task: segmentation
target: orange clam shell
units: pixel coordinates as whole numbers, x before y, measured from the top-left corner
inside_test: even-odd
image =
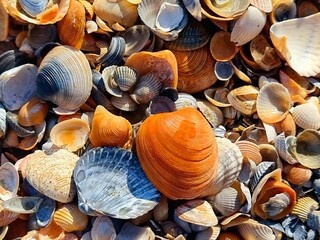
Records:
[[[48,104],[45,102],[41,102],[38,97],[34,97],[24,105],[20,108],[18,116],[18,121],[21,126],[32,126],[38,124],[42,124],[44,121],[48,112]]]
[[[172,87],[176,88],[178,81],[178,71],[177,62],[175,57],[173,53],[169,50],[160,50],[162,51],[154,52],[143,51],[132,54],[128,57],[125,65],[133,68],[136,70],[140,77],[148,73],[152,73],[159,77],[162,81],[163,86]]]
[[[142,123],[137,133],[136,142],[137,152],[141,166],[149,179],[155,186],[158,190],[171,199],[193,199],[200,195],[205,189],[209,187],[215,177],[218,155],[217,143],[209,124],[199,111],[193,108],[187,107],[174,112],[169,112],[156,114],[149,117]]]
[[[232,59],[237,53],[239,50],[235,43],[230,40],[231,36],[230,32],[224,31],[220,31],[215,33],[211,39],[210,44],[210,51],[212,56],[218,61],[228,61]]]

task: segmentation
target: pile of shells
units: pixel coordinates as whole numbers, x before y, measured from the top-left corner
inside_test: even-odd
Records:
[[[320,239],[320,47],[320,2],[315,0],[88,0],[1,0],[0,6],[0,240],[63,240],[99,240],[103,239],[136,240],[214,240],[241,239],[278,240],[282,239],[307,240]]]

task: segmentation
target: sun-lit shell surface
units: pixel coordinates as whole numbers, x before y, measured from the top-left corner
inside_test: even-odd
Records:
[[[13,164],[8,162],[0,166],[0,200],[4,201],[16,196],[18,191],[19,185],[19,177],[18,173]]]
[[[214,179],[217,165],[217,146],[216,141],[209,124],[205,118],[195,108],[184,108],[175,112],[167,113],[161,113],[150,116],[143,122],[138,131],[136,142],[137,151],[140,163],[147,176],[160,192],[172,199],[191,199],[196,197],[211,184]],[[171,139],[170,143],[163,139]],[[160,170],[161,174],[157,174]]]
[[[304,222],[307,220],[308,216],[309,213],[319,208],[319,203],[314,199],[311,197],[307,196],[298,199],[297,202],[292,211],[292,214],[296,215]]]
[[[68,151],[72,152],[76,151],[84,146],[89,136],[90,129],[89,125],[86,121],[79,119],[75,118],[70,119],[62,121],[53,127],[50,133],[50,138],[53,143],[57,146],[61,148],[67,149]]]
[[[74,180],[77,188],[79,209],[83,212],[89,215],[103,214],[122,219],[126,219],[135,218],[146,213],[155,207],[160,200],[160,193],[154,187],[151,182],[147,179],[138,162],[137,156],[133,153],[123,149],[106,147],[92,149],[81,156],[74,170]]]
[[[216,1],[204,0],[205,4],[216,14],[224,18],[233,18],[239,16],[244,13],[250,4],[250,0],[229,1]]]
[[[208,101],[204,100],[197,100],[197,106],[200,111],[208,121],[214,128],[218,127],[223,121],[223,114],[221,110],[217,107],[212,104]]]
[[[235,43],[230,40],[231,36],[229,32],[223,31],[217,31],[213,36],[210,41],[210,52],[214,59],[218,61],[228,61],[230,60],[235,56],[239,49],[236,47]]]
[[[292,117],[295,123],[300,127],[304,129],[313,129],[318,130],[320,127],[320,113],[318,107],[314,104],[310,102],[306,103],[304,103],[296,106],[292,111]]]
[[[36,93],[40,99],[50,101],[56,104],[60,108],[69,111],[77,110],[88,98],[91,92],[92,84],[92,76],[90,66],[84,54],[75,48],[68,46],[57,46],[50,51],[41,62],[38,72],[36,82]]]
[[[2,206],[3,201],[1,199],[0,201],[0,227],[6,226],[7,225],[14,221],[19,217],[19,213],[15,213],[4,209]]]
[[[57,150],[37,151],[31,155],[27,163],[26,170],[26,178],[30,183],[36,189],[43,194],[51,198],[63,203],[71,202],[76,194],[76,189],[72,177],[73,170],[79,157],[78,156],[63,149]]]
[[[273,8],[272,3],[274,1],[270,0],[251,0],[251,4],[256,7],[260,9],[262,11],[268,13],[272,11],[272,6]]]
[[[31,126],[38,124],[40,124],[44,122],[48,111],[48,104],[44,102],[42,102],[36,97],[34,97],[20,108],[19,110],[18,119],[19,124],[26,127]]]
[[[290,67],[296,71],[299,75],[307,77],[314,76],[320,73],[319,54],[318,42],[320,37],[320,31],[318,26],[320,22],[320,13],[318,13],[302,18],[292,19],[273,24],[270,29],[270,36],[273,44],[290,66]],[[313,39],[313,41],[309,41],[309,39]],[[304,37],[308,35],[308,38]],[[301,34],[296,34],[298,32]]]
[[[7,200],[2,203],[2,207],[6,210],[17,213],[24,214],[29,214],[37,212],[41,203],[44,200],[40,197],[37,197],[27,196],[25,197],[17,197],[11,198]]]

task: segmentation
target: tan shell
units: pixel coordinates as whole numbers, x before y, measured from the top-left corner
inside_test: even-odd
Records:
[[[212,11],[216,14],[224,18],[234,18],[239,16],[242,14],[243,14],[250,4],[250,0],[229,1],[227,1],[222,4],[216,3],[219,1],[216,1],[204,0],[204,2],[207,6]]]
[[[212,104],[208,101],[204,100],[197,100],[197,106],[200,111],[205,117],[211,125],[215,128],[219,126],[219,125],[223,123],[223,114],[221,110],[217,107]]]
[[[210,240],[214,240],[218,239],[218,237],[220,233],[221,228],[218,224],[217,226],[210,227],[205,230],[198,233],[197,234],[195,237],[195,240],[201,240],[205,239]]]
[[[269,123],[273,123],[278,122],[284,119],[289,112],[292,105],[291,99],[288,90],[284,86],[279,83],[272,83],[265,84],[260,90],[257,99],[257,112],[260,119],[264,122]]]
[[[228,102],[227,95],[228,95],[230,91],[226,88],[209,88],[204,91],[204,94],[208,101],[212,103],[214,105],[218,107],[229,107],[232,105]]]
[[[3,6],[2,1],[0,4],[0,22],[2,23],[0,27],[0,41],[5,41],[7,39],[9,31],[9,15]]]
[[[309,181],[312,175],[312,170],[300,164],[294,164],[294,165],[283,162],[283,178],[291,183],[295,185],[302,185],[306,182]]]
[[[86,227],[88,223],[88,216],[81,212],[76,204],[72,203],[67,203],[69,204],[63,204],[58,207],[55,212],[53,216],[53,219],[57,225],[67,232],[79,231],[83,231]]]
[[[262,160],[262,157],[260,153],[260,149],[258,145],[252,142],[244,140],[240,140],[242,141],[236,141],[235,143],[239,148],[241,152],[243,157],[246,157],[254,162],[258,165]]]
[[[31,155],[27,163],[26,170],[26,177],[30,184],[43,194],[51,198],[63,203],[71,202],[76,194],[76,191],[74,183],[72,179],[73,170],[77,161],[79,157],[78,156],[63,149],[57,150],[37,151]]]
[[[231,36],[229,32],[225,31],[217,31],[213,36],[210,41],[210,52],[214,59],[218,61],[230,61],[237,53],[239,49],[230,39]]]
[[[273,1],[271,0],[251,0],[251,4],[256,7],[260,9],[262,11],[267,13],[271,12],[273,7],[272,4]]]
[[[301,220],[301,221],[305,222],[307,219],[310,212],[315,210],[319,208],[319,204],[318,201],[317,201],[311,197],[307,196],[296,199],[298,200],[291,213],[292,214],[297,215]]]
[[[308,102],[310,103],[307,103],[301,104],[295,107],[292,111],[292,116],[295,123],[300,127],[304,129],[313,129],[318,130],[320,127],[320,113],[317,106],[315,104]]]
[[[57,146],[61,148],[64,148],[71,152],[77,151],[79,149],[83,147],[84,147],[89,136],[90,128],[88,123],[81,119],[73,118],[71,119],[62,121],[55,125],[52,129],[50,133],[50,137],[52,142]]]

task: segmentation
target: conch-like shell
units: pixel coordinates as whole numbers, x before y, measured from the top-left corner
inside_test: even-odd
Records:
[[[146,174],[153,184],[166,196],[172,199],[192,199],[200,195],[211,184],[215,177],[217,162],[217,144],[211,128],[206,119],[195,108],[185,108],[173,112],[156,114],[149,117],[140,125],[136,139],[137,151],[140,163]],[[169,142],[164,139],[171,139],[169,144],[163,144]]]
[[[58,105],[59,108],[68,111],[75,111],[82,105],[83,105],[90,95],[92,86],[92,75],[90,66],[84,54],[75,48],[67,46],[57,46],[50,51],[41,62],[36,81],[36,93],[40,99],[50,101]]]
[[[103,146],[116,146],[126,148],[130,148],[132,141],[132,127],[129,121],[123,117],[115,115],[110,112],[100,105],[98,105],[94,113],[94,116],[92,122],[92,129],[89,138],[91,142],[94,147]]]
[[[273,44],[290,66],[293,69],[300,75],[305,77],[316,76],[320,71],[320,54],[318,48],[318,42],[320,38],[320,13],[317,13],[310,16],[288,20],[280,22],[273,24],[270,28],[270,36]],[[309,54],[306,54],[306,49],[308,49]],[[313,41],[309,41],[309,39],[313,39]],[[296,34],[298,32],[301,34]]]
[[[10,15],[14,18],[19,21],[27,22],[35,24],[53,24],[62,19],[66,14],[68,10],[69,6],[70,0],[63,0],[55,1],[54,4],[48,4],[48,1],[43,1],[13,0],[14,1],[9,0],[5,0],[1,2],[5,8]],[[30,12],[26,12],[26,7],[23,11],[20,3],[24,3],[27,8],[31,10]],[[36,6],[40,6],[38,10],[32,13],[32,10]],[[40,5],[45,4],[44,8]]]
[[[74,183],[72,177],[73,170],[79,157],[78,156],[63,149],[57,150],[37,151],[31,155],[27,163],[26,170],[26,178],[30,183],[36,189],[43,194],[51,198],[63,203],[71,202],[75,195],[76,191]]]
[[[74,118],[60,122],[51,129],[50,135],[51,141],[57,146],[61,148],[64,148],[71,152],[77,151],[77,150],[81,148],[85,145],[89,135],[90,129],[89,124],[85,121],[81,119]]]
[[[123,149],[112,147],[106,147],[102,148],[96,148],[89,151],[82,155],[77,164],[74,170],[74,180],[77,188],[79,209],[87,215],[107,215],[122,219],[136,218],[146,213],[154,208],[160,200],[160,194],[147,178],[139,164],[136,154]]]

